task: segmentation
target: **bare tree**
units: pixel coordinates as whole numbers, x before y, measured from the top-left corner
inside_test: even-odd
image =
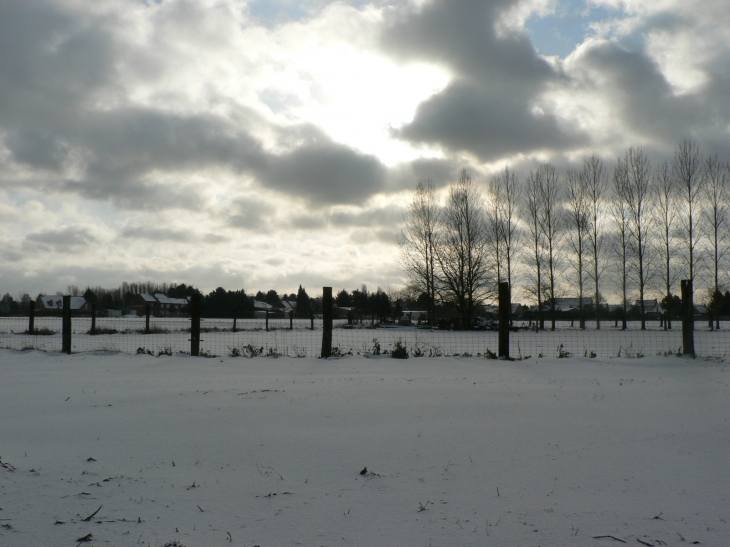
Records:
[[[559,201],[559,180],[555,168],[550,163],[539,166],[537,177],[540,183],[539,221],[546,253],[546,261],[548,280],[548,295],[551,314],[551,330],[555,331],[556,321],[555,313],[557,280],[560,270],[560,257],[558,252],[563,234],[564,220]]]
[[[503,236],[504,228],[504,220],[502,216],[502,210],[499,204],[501,196],[501,182],[500,177],[492,177],[488,187],[488,192],[489,202],[487,216],[488,227],[490,234],[490,242],[495,259],[494,264],[496,271],[497,282],[502,282],[502,253],[504,245],[504,240]]]
[[[629,231],[631,235],[631,246],[635,262],[631,265],[637,275],[641,322],[641,330],[646,330],[645,313],[645,294],[648,283],[652,275],[649,261],[650,251],[651,217],[650,213],[651,185],[651,170],[648,158],[640,147],[630,146],[626,153],[625,161],[628,172],[628,184],[625,189],[624,197],[630,216]]]
[[[663,162],[655,169],[653,181],[656,203],[654,210],[654,220],[657,230],[659,244],[657,250],[663,266],[658,272],[664,284],[666,298],[667,328],[672,329],[671,316],[672,287],[675,281],[676,274],[672,271],[672,261],[675,255],[674,243],[677,191],[675,180],[672,176],[671,169],[667,162]]]
[[[617,231],[612,240],[612,247],[618,262],[618,268],[620,275],[620,288],[622,292],[622,330],[626,330],[627,326],[628,281],[628,266],[630,233],[629,232],[630,215],[627,205],[627,201],[625,197],[629,183],[629,178],[627,164],[623,159],[618,158],[613,177],[613,194],[610,206],[615,223]]]
[[[531,251],[527,261],[532,273],[532,284],[526,290],[537,299],[538,324],[540,329],[544,331],[544,320],[542,294],[543,290],[542,281],[542,272],[544,263],[543,248],[543,235],[540,225],[540,221],[542,185],[540,170],[529,172],[524,193],[525,198],[524,215],[529,230]]]
[[[588,270],[588,276],[594,281],[594,296],[596,319],[596,330],[600,329],[600,304],[601,298],[599,288],[600,279],[605,267],[602,263],[604,241],[602,207],[607,184],[607,175],[602,161],[595,153],[585,159],[582,173],[588,204],[588,220],[589,224],[588,237],[588,243],[592,258],[592,268]]]
[[[492,209],[493,234],[498,240],[494,245],[496,249],[498,266],[498,281],[506,279],[510,288],[510,301],[514,277],[514,271],[513,266],[520,235],[517,223],[517,210],[520,199],[520,189],[519,182],[514,172],[505,167],[504,171],[498,176],[493,177],[490,184],[490,195],[493,202]]]
[[[435,247],[435,256],[439,267],[436,272],[436,288],[441,299],[455,306],[463,321],[468,323],[473,317],[477,307],[494,287],[494,277],[490,274],[489,255],[489,234],[482,196],[474,185],[466,169],[461,170],[458,180],[451,184],[447,201],[440,218],[440,226]]]
[[[399,241],[401,252],[401,263],[408,276],[409,284],[421,292],[425,292],[428,296],[430,308],[429,312],[432,322],[435,317],[435,299],[436,295],[435,282],[436,275],[435,270],[436,266],[435,251],[436,232],[439,224],[440,210],[437,200],[433,183],[430,179],[418,183],[411,203],[408,207],[404,216],[404,224]]]
[[[705,234],[709,242],[711,251],[710,258],[710,264],[712,268],[712,284],[710,300],[713,304],[713,311],[715,318],[715,328],[720,329],[719,312],[719,299],[721,295],[720,273],[723,265],[730,251],[727,243],[730,236],[728,232],[728,202],[730,198],[730,166],[726,163],[719,162],[717,156],[705,158],[704,167],[704,183],[705,205],[703,212]],[[709,325],[712,329],[712,319]]]
[[[588,200],[585,184],[586,180],[576,171],[569,169],[566,178],[566,182],[568,229],[568,242],[571,252],[571,262],[577,283],[579,298],[579,324],[581,329],[585,329],[585,319],[583,301],[584,273],[584,256],[587,245],[587,239],[590,226],[588,222]]]
[[[697,228],[698,219],[701,215],[700,206],[704,183],[704,178],[702,170],[702,158],[698,146],[694,140],[688,140],[680,143],[673,159],[672,167],[681,198],[679,199],[680,220],[683,230],[682,237],[686,253],[684,258],[690,279],[694,280],[699,259],[698,246],[701,234]]]

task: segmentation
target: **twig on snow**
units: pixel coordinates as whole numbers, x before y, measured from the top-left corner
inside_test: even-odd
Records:
[[[598,539],[607,538],[615,540],[624,543],[628,543],[624,540],[611,535],[600,535],[598,536],[593,536],[593,539]]]
[[[103,503],[98,509],[88,516],[85,518],[81,521],[88,522],[100,511],[103,506]]]

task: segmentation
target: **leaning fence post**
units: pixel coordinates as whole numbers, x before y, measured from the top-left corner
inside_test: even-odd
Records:
[[[29,317],[28,332],[29,334],[33,334],[35,330],[34,323],[35,305],[35,301],[30,300],[29,305]]]
[[[693,294],[693,279],[681,280],[682,314],[682,328],[683,354],[695,356],[694,341],[694,317]]]
[[[91,336],[96,334],[95,329],[96,331],[96,304],[92,302],[91,307],[91,327],[90,332]]]
[[[191,336],[191,356],[199,356],[200,346],[200,317],[201,313],[200,306],[200,295],[196,293],[191,297],[191,330],[190,328]]]
[[[324,358],[330,357],[332,353],[332,328],[333,324],[332,317],[332,287],[323,287],[323,329],[322,344],[321,357]]]
[[[510,304],[509,284],[506,282],[499,282],[498,287],[499,319],[498,350],[498,354],[500,358],[509,358],[509,321],[511,302]]]
[[[71,353],[71,343],[72,339],[71,334],[71,296],[63,296],[62,325],[62,352],[69,354]]]

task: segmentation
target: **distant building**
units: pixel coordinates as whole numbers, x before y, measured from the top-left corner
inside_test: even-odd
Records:
[[[652,300],[643,300],[645,317],[648,318],[656,319],[660,318],[663,314],[664,310],[656,298]],[[635,300],[634,306],[639,313],[641,309],[641,300]]]
[[[555,307],[556,311],[574,311],[580,309],[580,298],[570,297],[572,298],[555,298]],[[586,296],[582,298],[583,309],[586,310],[589,308],[593,308],[593,302],[592,297]],[[550,309],[550,303],[544,303],[545,309]]]
[[[254,318],[265,318],[267,310],[270,312],[274,309],[273,306],[265,302],[257,300],[254,300]]]
[[[404,323],[410,322],[414,322],[419,323],[423,321],[427,321],[428,317],[428,311],[408,310],[403,310],[401,314],[399,322]]]
[[[184,307],[189,303],[189,298],[172,298],[160,293],[154,295],[160,305],[160,308],[158,317],[179,317],[183,315]]]
[[[172,298],[160,293],[154,295],[146,294],[139,294],[134,296],[130,309],[131,313],[141,317],[146,315],[148,305],[150,309],[150,314],[156,317],[180,317],[184,315],[184,307],[188,304],[189,298]]]
[[[52,311],[63,311],[63,295],[39,295],[36,300],[35,312]],[[83,312],[91,312],[91,304],[82,297],[78,296],[70,296],[70,306],[72,311]]]
[[[160,308],[159,303],[155,297],[149,294],[138,294],[133,297],[130,307],[130,313],[134,314],[140,317],[145,316],[148,305],[150,309],[150,314],[156,317],[159,316]]]

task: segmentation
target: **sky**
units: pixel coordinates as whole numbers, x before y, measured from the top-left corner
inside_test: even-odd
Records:
[[[480,186],[507,165],[522,178],[540,162],[550,161],[563,170],[594,151],[611,164],[630,145],[641,145],[653,159],[668,159],[681,139],[695,138],[704,152],[730,159],[730,13],[724,0],[147,0],[4,0],[0,10],[0,292],[35,294],[63,290],[69,285],[114,287],[123,281],[185,282],[202,288],[293,291],[301,284],[316,295],[322,286],[398,288],[404,282],[396,245],[404,210],[419,179],[430,178],[443,189],[466,167]]]

